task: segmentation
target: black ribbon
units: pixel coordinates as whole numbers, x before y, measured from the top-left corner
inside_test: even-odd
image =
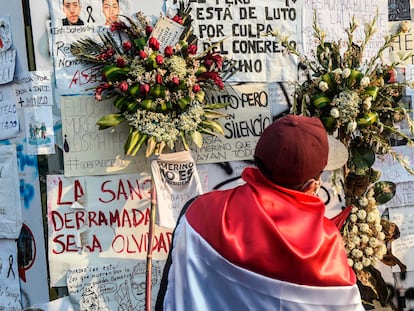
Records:
[[[86,9],[89,15],[88,16],[87,22],[88,22],[89,24],[91,19],[94,24],[95,22],[95,21],[92,15],[93,10],[92,6],[87,6],[87,8]]]
[[[13,269],[13,255],[10,255],[9,258],[9,269],[7,274],[7,278],[9,278],[10,274],[10,272],[12,273],[14,278],[16,277],[15,274],[14,270]]]

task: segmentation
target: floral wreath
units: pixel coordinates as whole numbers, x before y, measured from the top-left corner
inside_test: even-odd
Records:
[[[389,65],[381,63],[384,52],[391,47],[393,42],[399,35],[408,31],[409,23],[403,22],[395,33],[386,37],[383,44],[371,59],[364,60],[364,50],[376,30],[375,25],[378,18],[378,13],[372,21],[364,25],[364,38],[359,41],[354,40],[354,34],[359,25],[354,16],[345,31],[347,35],[347,41],[325,41],[326,34],[318,25],[315,12],[313,26],[316,48],[310,57],[299,52],[295,46],[289,43],[288,37],[276,31],[271,34],[280,40],[288,53],[299,57],[301,66],[305,71],[305,78],[300,82],[295,83],[294,100],[291,113],[318,117],[324,125],[327,132],[342,142],[348,150],[349,158],[343,170],[346,208],[333,219],[342,233],[349,264],[355,271],[364,305],[371,309],[378,301],[383,305],[389,303],[390,296],[381,274],[375,267],[380,261],[390,266],[398,264],[404,273],[406,267],[391,252],[390,242],[399,237],[398,227],[388,219],[386,212],[381,216],[377,206],[387,202],[395,195],[396,185],[392,182],[379,180],[381,173],[372,167],[377,156],[390,155],[404,167],[409,173],[414,174],[407,159],[393,149],[393,141],[401,140],[413,146],[414,124],[402,99],[406,82],[397,82],[394,77],[397,67],[406,61],[412,54],[406,55]],[[404,121],[410,133],[406,134],[397,126]],[[334,191],[339,192],[339,185],[334,183],[337,178],[333,175]]]
[[[95,89],[95,98],[99,101],[105,98],[114,97],[113,104],[120,111],[102,117],[97,122],[99,129],[114,127],[126,121],[129,125],[129,133],[124,146],[125,156],[135,156],[142,146],[146,144],[146,157],[161,153],[166,145],[173,151],[178,142],[186,150],[190,149],[190,140],[199,148],[203,143],[203,134],[212,135],[224,134],[223,128],[217,119],[227,115],[215,110],[226,107],[229,103],[220,103],[206,104],[205,93],[208,89],[223,89],[225,80],[232,69],[227,66],[220,54],[213,52],[211,48],[200,53],[197,52],[197,39],[192,33],[191,24],[190,7],[180,2],[176,15],[171,18],[167,17],[169,21],[181,25],[183,30],[177,43],[165,46],[161,51],[161,43],[153,34],[154,28],[141,11],[135,15],[136,20],[120,15],[125,21],[118,21],[111,24],[110,29],[99,33],[100,42],[96,42],[91,38],[79,40],[71,45],[71,53],[83,62],[100,65],[102,79]]]

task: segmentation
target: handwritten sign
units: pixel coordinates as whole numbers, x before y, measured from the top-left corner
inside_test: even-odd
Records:
[[[97,102],[93,96],[61,96],[61,103],[62,133],[64,141],[64,160],[65,176],[100,175],[110,174],[133,173],[142,171],[149,167],[149,163],[145,158],[144,153],[139,153],[134,157],[128,157],[124,156],[124,146],[128,133],[128,125],[124,124],[117,127],[103,130],[99,130],[96,123],[100,117],[110,113],[116,112],[111,100]]]
[[[160,42],[160,46],[159,50],[164,52],[165,47],[169,45],[174,47],[178,43],[180,36],[185,28],[185,27],[179,24],[164,16],[161,16],[157,22],[150,36],[156,38]]]
[[[22,217],[19,188],[20,190],[17,159],[16,145],[0,145],[0,238],[17,239],[19,236],[23,220]]]
[[[202,49],[206,49],[214,45],[219,44],[212,49],[235,61],[235,66],[238,72],[232,77],[231,81],[271,82],[276,81],[288,81],[296,79],[296,59],[291,56],[283,55],[284,47],[272,36],[265,36],[266,33],[278,30],[288,34],[293,42],[301,42],[301,21],[303,1],[276,0],[272,1],[250,0],[239,1],[229,0],[197,0],[191,2],[194,34],[198,37]],[[175,1],[169,0],[170,7]]]
[[[151,177],[148,173],[108,176],[89,176],[74,178],[66,178],[62,175],[47,175],[48,218],[47,222],[49,226],[49,265],[51,277],[51,286],[66,286],[66,273],[69,268],[108,264],[118,262],[124,262],[142,260],[146,257],[148,242],[147,238],[150,212],[150,199]],[[171,240],[171,229],[163,228],[156,226],[153,248],[153,255],[155,260],[164,260],[168,253]]]
[[[17,136],[19,132],[19,125],[18,108],[16,98],[13,93],[13,89],[9,86],[0,86],[0,140],[12,138]]]
[[[377,158],[373,167],[381,171],[381,180],[391,181],[396,183],[409,182],[414,182],[414,176],[407,172],[401,165],[398,161],[394,160],[392,156],[388,154]],[[409,161],[409,163],[414,163],[414,148],[405,145],[403,146],[397,146],[393,147],[394,151],[401,155],[401,157]]]
[[[384,36],[387,32],[388,20],[388,0],[366,0],[356,1],[340,0],[334,1],[312,0],[305,0],[304,14],[303,19],[303,47],[306,55],[311,55],[312,51],[315,47],[313,33],[314,31],[312,26],[314,12],[318,21],[318,26],[323,30],[326,35],[326,39],[337,41],[341,39],[346,42],[347,36],[345,32],[349,25],[353,16],[360,25],[354,34],[354,41],[357,42],[364,37],[364,24],[371,22],[378,12],[378,19],[375,25],[376,31],[365,48],[364,57],[369,58],[377,54],[378,49],[384,42]]]
[[[260,83],[233,85],[224,92],[210,92],[206,95],[209,102],[214,103],[230,103],[230,105],[220,111],[229,116],[218,120],[224,128],[224,136],[204,136],[204,142],[202,147],[196,149],[196,163],[214,163],[238,160],[252,160],[256,143],[264,129],[272,122],[271,111],[271,104],[272,100],[269,95],[266,84]]]
[[[390,207],[389,212],[390,220],[394,222],[398,227],[400,231],[400,238],[393,241],[392,246],[393,254],[403,262],[407,267],[407,271],[414,271],[414,254],[413,250],[414,242],[414,205],[401,207],[391,208]],[[393,266],[392,268],[394,272],[400,272],[399,266]]]
[[[68,270],[67,283],[69,295],[76,310],[91,310],[98,305],[99,310],[145,310],[145,289],[146,267],[145,261],[141,260],[133,264],[126,265],[115,262],[106,265],[98,266],[90,266]],[[164,261],[153,261],[152,274],[152,305],[154,305],[160,284]]]
[[[16,241],[9,239],[0,239],[0,310],[22,310],[21,302],[20,287],[18,271],[17,256],[17,250]]]
[[[157,222],[160,226],[174,228],[181,211],[186,202],[195,197],[203,193],[202,185],[200,179],[193,157],[189,151],[183,151],[166,154],[162,154],[155,160],[151,161],[152,174],[156,189],[157,197],[157,209],[158,213]]]
[[[53,115],[52,111],[53,101],[52,85],[50,72],[33,71],[35,72],[26,72],[20,75],[16,79],[16,84],[14,85],[15,93],[19,107],[23,108],[26,139],[27,141],[27,152],[29,155],[48,154],[55,154],[54,143],[54,138]]]

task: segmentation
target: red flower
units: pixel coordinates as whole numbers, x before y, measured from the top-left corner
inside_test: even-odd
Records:
[[[128,88],[129,88],[129,84],[125,81],[122,81],[122,82],[118,84],[118,89],[122,92],[127,92]]]
[[[122,44],[125,51],[129,51],[132,47],[132,45],[131,41],[124,41],[126,42],[122,42],[124,43]]]
[[[162,55],[158,54],[155,59],[157,64],[159,65],[163,64],[164,58]]]
[[[174,85],[179,85],[179,81],[180,82],[178,77],[175,76],[174,78],[173,76],[171,80]]]
[[[139,53],[140,58],[143,59],[147,58],[148,54],[143,50],[140,50]]]
[[[102,83],[104,84],[100,84],[97,88],[96,86],[95,93],[95,98],[97,101],[101,101],[102,99],[102,98],[101,94],[107,89],[111,87],[111,84],[107,83]]]
[[[174,20],[177,24],[178,23],[182,25],[183,24],[183,20],[179,15],[175,15],[173,18],[173,22]]]
[[[193,44],[190,44],[187,49],[188,53],[193,55],[197,53],[197,46]]]
[[[156,83],[161,84],[163,83],[163,77],[159,74],[157,74],[156,79]]]
[[[153,29],[154,28],[150,25],[147,25],[145,28],[146,35],[148,36],[152,33]]]
[[[204,72],[197,78],[200,80],[212,80],[216,86],[222,89],[224,88],[224,84],[221,78],[217,72]]]
[[[142,84],[144,85],[140,85],[140,94],[144,96],[148,94],[150,90],[150,86],[147,84]]]
[[[223,64],[223,60],[221,56],[217,53],[213,53],[209,52],[205,55],[204,59],[204,63],[206,66],[208,70],[215,64],[219,70],[220,69],[221,69]]]
[[[160,46],[160,44],[156,38],[152,37],[149,40],[149,47],[156,51],[158,51]]]
[[[194,93],[199,93],[197,92],[201,91],[201,89],[200,85],[196,84],[195,84],[192,89]]]
[[[116,62],[117,66],[122,68],[126,66],[126,63],[124,58],[122,57],[118,57],[116,60]]]
[[[164,50],[164,52],[165,56],[169,57],[169,56],[173,55],[174,51],[173,47],[171,46],[166,46]]]

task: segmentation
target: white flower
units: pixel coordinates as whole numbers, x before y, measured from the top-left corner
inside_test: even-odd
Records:
[[[363,258],[362,261],[362,265],[365,267],[367,267],[371,265],[372,263],[372,261],[371,260],[367,258]]]
[[[342,69],[341,68],[337,68],[331,72],[336,75],[341,75],[342,73]]]
[[[333,107],[330,111],[330,115],[334,118],[339,118],[340,114],[339,110],[338,109],[334,107],[334,109]]]
[[[370,256],[374,254],[374,252],[373,248],[369,247],[366,247],[364,251],[367,256]]]
[[[367,198],[365,197],[361,197],[359,200],[359,204],[363,207],[367,206],[368,202]]]
[[[351,214],[349,217],[350,221],[354,223],[356,222],[358,218],[357,217],[355,214]]]
[[[362,244],[363,243],[365,244],[368,243],[369,239],[370,238],[366,235],[364,233],[361,237]]]
[[[321,91],[324,92],[328,90],[329,88],[329,84],[328,86],[327,82],[323,81],[320,81],[318,86]]]
[[[360,86],[364,88],[368,86],[370,82],[370,78],[366,76],[362,78],[360,82]]]
[[[357,262],[355,263],[354,264],[354,269],[359,271],[363,269],[363,266],[361,262]]]
[[[342,77],[345,78],[345,79],[349,77],[351,73],[351,70],[349,68],[345,68],[342,72]]]
[[[348,265],[351,267],[354,265],[354,262],[351,258],[347,258]]]
[[[363,100],[363,105],[362,105],[365,110],[369,110],[371,108],[372,104],[372,98],[373,97],[369,96]]]
[[[358,219],[364,220],[366,218],[367,214],[365,210],[359,210],[357,214]]]
[[[351,253],[354,258],[359,258],[363,257],[363,252],[361,250],[357,249],[353,249]]]
[[[356,121],[352,121],[348,123],[347,126],[347,132],[350,133],[351,133],[355,131],[357,127],[357,123]]]
[[[379,244],[377,239],[375,237],[371,237],[369,241],[369,245],[372,247],[375,247],[379,245],[377,244]]]

